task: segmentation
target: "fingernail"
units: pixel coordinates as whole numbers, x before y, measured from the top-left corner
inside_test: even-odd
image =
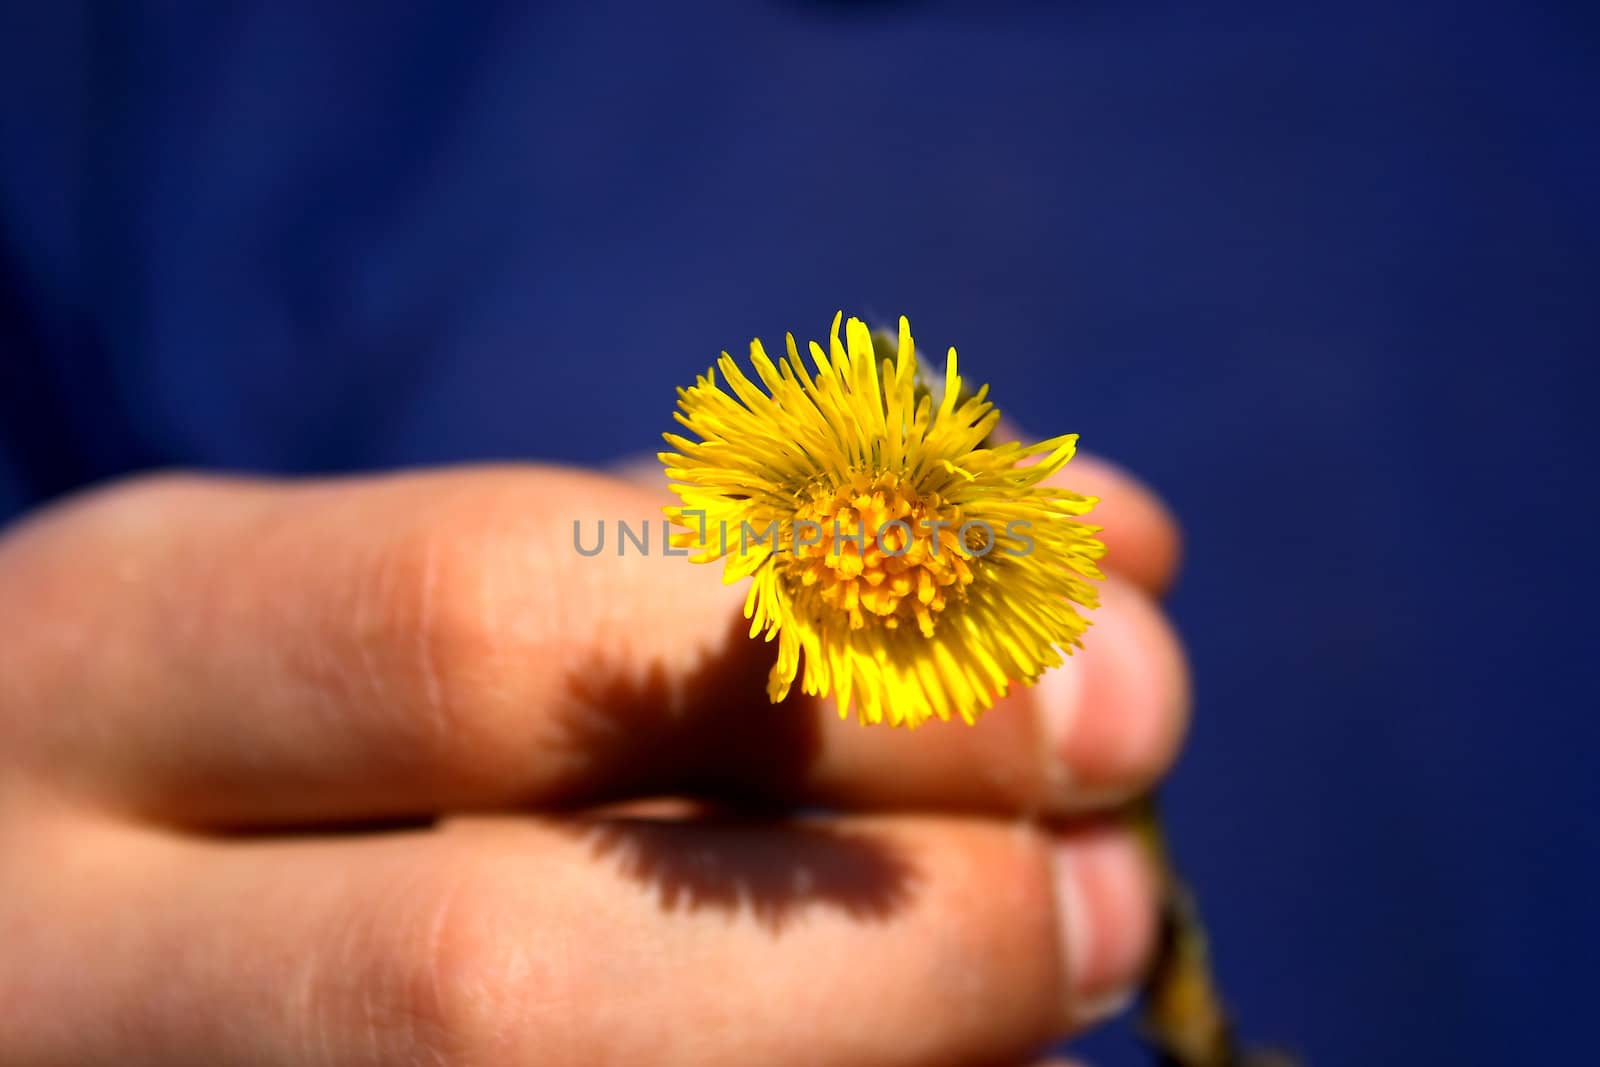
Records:
[[[1041,718],[1046,764],[1046,774],[1057,797],[1070,793],[1074,783],[1069,759],[1072,737],[1082,703],[1083,687],[1082,658],[1074,656],[1060,666],[1046,671],[1034,685],[1032,694]]]
[[[1073,1017],[1083,1024],[1120,1012],[1130,1001],[1153,947],[1156,931],[1154,880],[1143,848],[1126,828],[1082,831],[1056,847],[1056,884],[1059,930]]]
[[[1054,810],[1061,815],[1112,808],[1125,800],[1127,791],[1102,785],[1085,775],[1081,753],[1086,735],[1093,745],[1096,724],[1083,722],[1085,711],[1087,654],[1079,654],[1042,675],[1032,690],[1042,724],[1046,781]],[[1096,769],[1091,761],[1087,768],[1092,774]]]

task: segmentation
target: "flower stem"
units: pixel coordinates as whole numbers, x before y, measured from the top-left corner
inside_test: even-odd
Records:
[[[1139,1029],[1156,1052],[1159,1067],[1298,1067],[1299,1061],[1281,1051],[1241,1048],[1211,969],[1207,936],[1192,892],[1175,869],[1156,799],[1152,795],[1137,804],[1133,820],[1156,866],[1160,882],[1161,931],[1156,956],[1143,989]]]

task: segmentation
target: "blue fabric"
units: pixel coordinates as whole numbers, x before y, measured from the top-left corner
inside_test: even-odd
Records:
[[[1593,20],[1585,5],[1411,4],[610,3],[9,5],[0,17],[0,516],[80,485],[159,464],[312,472],[501,456],[596,460],[655,446],[678,384],[751,336],[819,335],[836,308],[910,317],[926,344],[953,344],[1025,426],[1067,432],[1142,472],[1173,501],[1189,530],[1188,570],[1172,604],[1194,654],[1199,722],[1170,792],[1179,844],[1219,939],[1219,967],[1249,1030],[1295,1039],[1318,1065],[1580,1063],[1600,932],[1593,901],[1599,704],[1589,656],[1595,572],[1589,418],[1600,344]],[[1123,1033],[1086,1042],[1102,1067],[1141,1062]]]

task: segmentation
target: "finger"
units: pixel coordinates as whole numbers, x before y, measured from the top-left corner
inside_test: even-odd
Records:
[[[578,803],[671,792],[756,794],[785,803],[1069,812],[1139,791],[1167,766],[1183,728],[1182,656],[1160,617],[1135,589],[1111,582],[1087,651],[990,713],[979,728],[932,726],[914,733],[860,728],[810,699],[770,706],[763,691],[772,649],[745,636],[741,590],[721,585],[714,569],[659,555],[578,556],[571,543],[573,516],[650,516],[652,498],[616,481],[564,471],[487,470],[298,486],[171,480],[94,500],[37,525],[0,551],[0,585],[29,624],[0,644],[1,705],[31,708],[13,748],[41,779],[149,817],[196,825],[317,821],[415,815],[445,810]]]
[[[1017,687],[972,727],[935,723],[911,732],[872,730],[825,714],[817,756],[805,784],[808,794],[838,807],[1007,811],[1060,816],[1116,806],[1148,791],[1172,766],[1188,726],[1190,703],[1188,673],[1182,649],[1169,622],[1145,592],[1114,575],[1102,585],[1102,599],[1083,649],[1029,687]]]
[[[586,718],[594,706],[624,705],[638,715],[677,720],[731,683],[740,703],[757,691],[767,650],[735,633],[742,597],[711,570],[660,554],[660,508],[639,490],[613,480],[569,471],[520,467],[294,484],[176,477],[131,484],[44,515],[0,542],[0,709],[27,709],[0,719],[23,773],[139,814],[198,823],[382,817],[601,794],[634,770],[652,767],[626,739],[590,736],[620,723]],[[654,522],[655,552],[583,557],[574,545],[574,522]]]
[[[1096,829],[1053,840],[1027,828],[973,820],[863,819],[768,825],[617,822],[580,826],[506,819],[469,821],[443,831],[345,839],[224,842],[121,837],[53,855],[56,883],[13,897],[43,920],[25,927],[0,966],[0,987],[10,991],[14,1024],[0,1034],[0,1060],[18,1063],[483,1063],[721,1065],[959,1065],[1013,1062],[1086,1020],[1086,1013],[1134,980],[1153,937],[1151,881],[1132,839],[1120,829]]]
[[[1087,520],[1103,528],[1098,537],[1107,545],[1103,565],[1157,596],[1166,592],[1176,577],[1181,557],[1181,539],[1177,522],[1159,496],[1127,470],[1099,456],[1081,453],[1061,470],[1047,479],[1046,483],[1099,499]]]
[[[1080,452],[1070,463],[1045,481],[1049,484],[1098,499],[1089,519],[1103,528],[1100,537],[1108,549],[1103,563],[1157,596],[1165,592],[1176,575],[1181,547],[1177,523],[1159,496],[1127,470],[1103,458]],[[1008,420],[1002,420],[994,433],[997,441],[1033,439]]]

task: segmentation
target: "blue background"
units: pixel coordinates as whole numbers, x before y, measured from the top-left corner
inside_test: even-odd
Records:
[[[1179,845],[1217,935],[1222,976],[1250,1032],[1292,1040],[1319,1065],[1583,1063],[1600,931],[1595,915],[1597,756],[1590,414],[1599,346],[1595,24],[1583,6],[1504,4],[849,3],[300,5],[10,5],[0,15],[0,518],[85,482],[160,463],[300,472],[505,456],[595,461],[654,446],[678,383],[751,336],[820,335],[835,309],[909,317],[925,345],[955,344],[1017,420],[1043,434],[1068,430],[1143,474],[1171,500],[1188,529],[1187,570],[1172,600],[1198,675],[1199,723],[1170,791]],[[1084,1044],[1102,1067],[1142,1062],[1124,1031]]]

